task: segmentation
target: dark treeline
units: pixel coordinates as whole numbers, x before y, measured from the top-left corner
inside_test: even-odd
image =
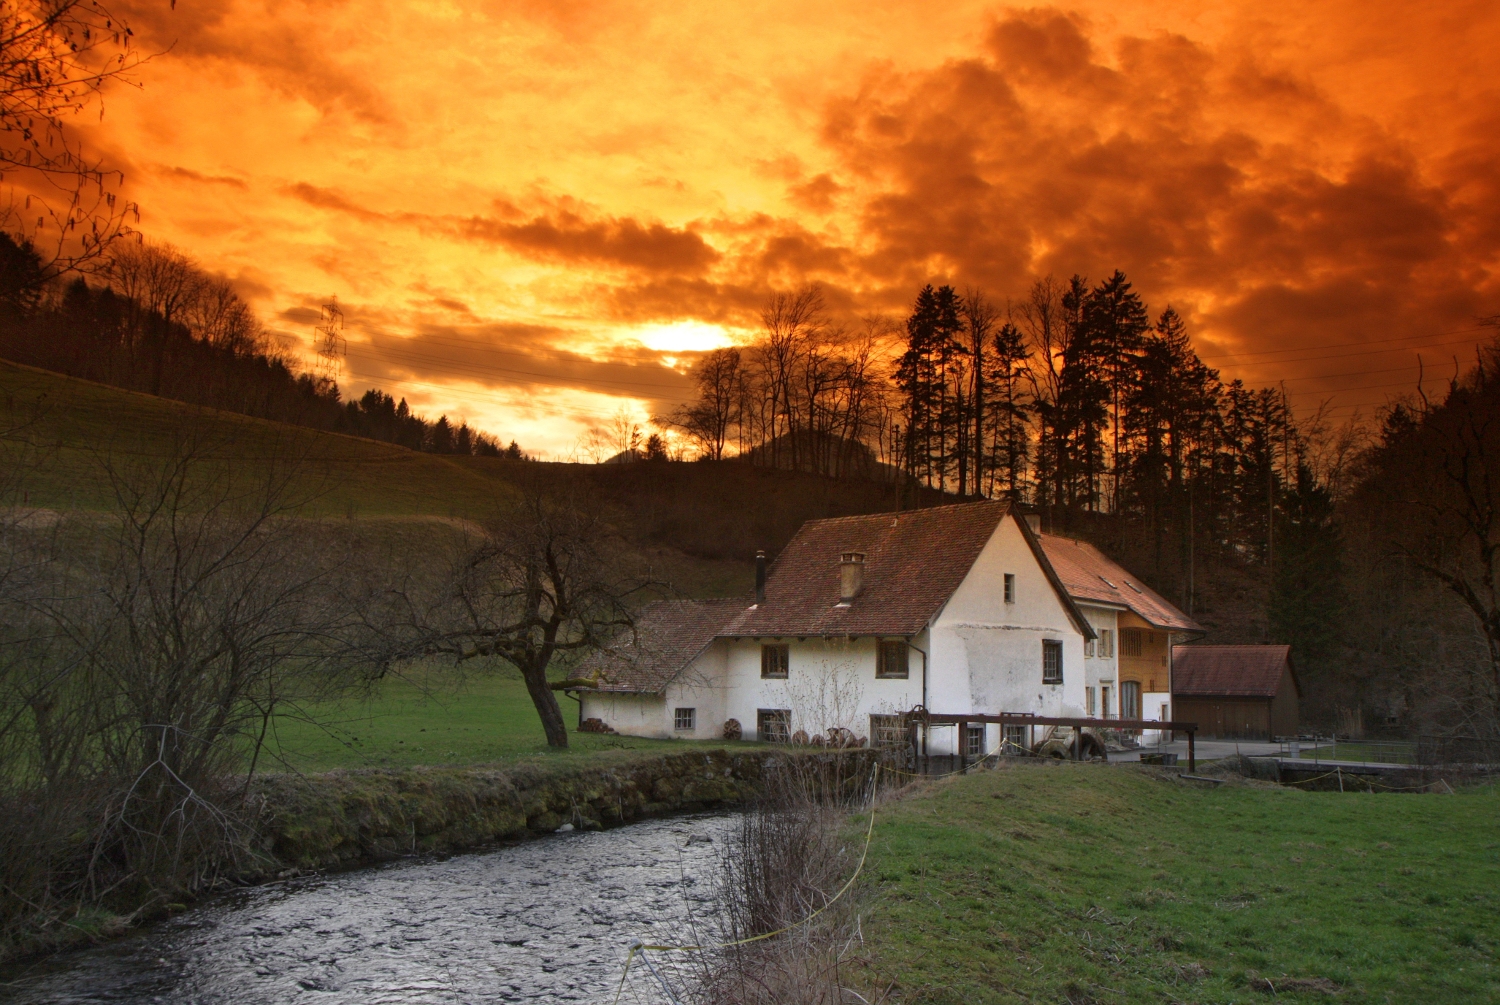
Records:
[[[1309,721],[1330,726],[1340,710],[1362,709],[1367,721],[1428,730],[1493,729],[1500,701],[1500,602],[1493,599],[1500,577],[1500,544],[1472,544],[1473,581],[1455,585],[1440,566],[1462,552],[1457,515],[1446,534],[1431,532],[1425,560],[1400,533],[1441,506],[1434,500],[1401,509],[1390,496],[1422,484],[1456,499],[1487,498],[1488,485],[1466,488],[1433,467],[1442,445],[1500,434],[1500,366],[1489,359],[1438,405],[1424,400],[1390,409],[1375,443],[1357,419],[1333,429],[1320,413],[1297,418],[1284,391],[1224,380],[1195,353],[1183,318],[1171,306],[1153,312],[1118,270],[1103,281],[1041,279],[1020,302],[997,304],[978,292],[928,286],[919,292],[904,325],[868,318],[856,330],[832,322],[814,288],[770,300],[756,341],[707,355],[697,369],[699,397],[670,420],[694,440],[702,455],[834,475],[876,477],[891,483],[895,505],[915,505],[918,488],[971,497],[1008,497],[1041,513],[1047,530],[1091,538],[1210,628],[1209,642],[1290,642],[1302,678]],[[1365,610],[1388,610],[1381,659],[1373,659]],[[1451,463],[1476,478],[1473,457]]]
[[[110,250],[107,285],[92,285],[81,277],[64,282],[49,276],[34,248],[0,232],[0,355],[13,361],[132,390],[262,418],[391,442],[411,449],[437,453],[522,457],[518,444],[503,447],[494,437],[443,417],[433,421],[412,412],[406,402],[374,389],[355,401],[343,402],[336,383],[302,372],[277,350],[251,310],[226,281],[208,274],[170,246],[120,243]]]
[[[1194,609],[1194,570],[1219,558],[1269,565],[1274,559],[1276,531],[1300,485],[1327,477],[1281,391],[1225,382],[1193,352],[1182,318],[1169,306],[1154,317],[1118,271],[1095,287],[1076,275],[1066,284],[1041,279],[1023,302],[999,306],[980,293],[925,287],[903,328],[872,318],[855,331],[831,323],[815,289],[774,297],[764,312],[763,333],[752,345],[711,352],[698,367],[699,398],[673,418],[709,458],[737,455],[756,463],[836,475],[878,476],[906,487],[897,496],[909,505],[917,485],[970,497],[1009,497],[1040,510],[1049,529],[1077,531],[1127,527],[1162,590]]]

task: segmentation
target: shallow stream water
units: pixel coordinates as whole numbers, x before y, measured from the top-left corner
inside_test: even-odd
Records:
[[[438,859],[416,859],[345,873],[300,879],[235,892],[108,944],[64,954],[3,973],[0,1002],[51,1005],[67,1003],[185,1003],[251,1005],[266,1003],[397,1003],[610,1001],[631,940],[679,942],[692,938],[689,915],[701,915],[710,903],[716,848],[734,817],[703,815],[644,822],[609,831],[564,834],[490,851]],[[645,975],[632,971],[637,989]]]

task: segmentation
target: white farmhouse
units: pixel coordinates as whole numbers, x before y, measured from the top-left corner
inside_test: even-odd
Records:
[[[778,740],[840,728],[879,739],[887,739],[898,714],[920,705],[941,713],[1028,712],[1045,716],[1083,716],[1120,674],[1099,659],[1101,630],[1118,633],[1120,613],[1135,610],[1114,596],[1100,600],[1079,584],[1070,589],[1047,556],[1051,548],[1008,503],[988,501],[893,513],[809,521],[763,573],[755,598],[661,602],[643,610],[635,635],[585,661],[577,676],[596,678],[597,686],[580,692],[582,719],[598,719],[621,734],[716,739],[737,728],[746,739]],[[971,753],[993,750],[1001,740],[997,726],[973,726],[964,741]],[[933,734],[933,753],[958,741]],[[1093,552],[1122,580],[1128,574]],[[1172,626],[1192,624],[1177,611]],[[1111,691],[1107,707],[1114,711],[1118,700]]]

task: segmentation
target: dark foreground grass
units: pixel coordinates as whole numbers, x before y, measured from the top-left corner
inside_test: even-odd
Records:
[[[461,681],[436,679],[422,682],[388,679],[368,696],[313,706],[276,718],[269,734],[261,766],[266,770],[322,771],[338,768],[490,764],[541,755],[566,757],[618,750],[682,750],[700,743],[571,732],[567,752],[548,749],[540,721],[518,672],[502,670]],[[576,723],[577,703],[559,695],[565,722]]]
[[[865,922],[871,986],[908,1002],[1073,1002],[1404,1002],[1500,1002],[1500,827],[1500,789],[1493,785],[1441,795],[1327,793],[1238,785],[1207,789],[1126,767],[1021,764],[933,784],[881,809],[867,867],[877,893]]]

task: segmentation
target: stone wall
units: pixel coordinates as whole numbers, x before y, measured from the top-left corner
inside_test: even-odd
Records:
[[[601,829],[648,817],[740,804],[758,791],[764,772],[789,759],[820,764],[851,780],[863,777],[874,763],[872,751],[812,752],[770,747],[765,749],[701,750],[611,762],[582,761],[578,766],[522,763],[515,766],[347,770],[314,775],[273,775],[258,780],[251,797],[255,834],[253,864],[248,863],[245,879],[298,871],[353,867],[418,853],[445,853],[551,833],[568,824],[580,829]]]

